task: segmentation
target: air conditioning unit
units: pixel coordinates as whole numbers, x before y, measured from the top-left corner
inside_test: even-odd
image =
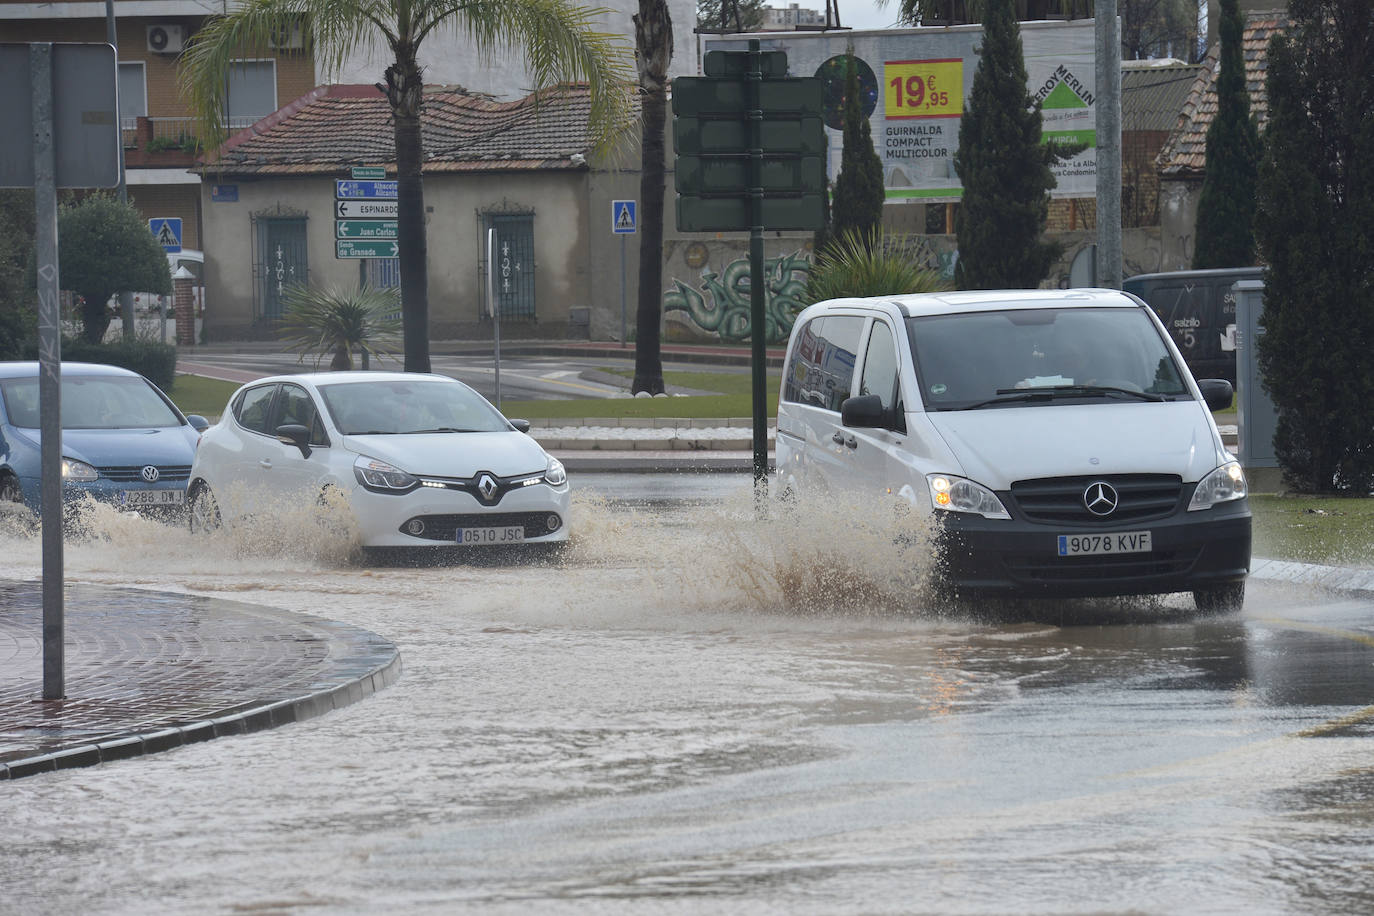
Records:
[[[282,50],[299,49],[303,48],[303,35],[301,23],[295,23],[288,26],[284,26],[274,31],[268,38],[268,46],[273,49]]]
[[[183,26],[176,24],[153,24],[146,26],[147,48],[150,52],[166,54],[173,54],[180,53],[183,49],[185,38],[185,31]]]

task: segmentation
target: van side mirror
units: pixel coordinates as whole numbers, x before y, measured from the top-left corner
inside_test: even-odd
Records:
[[[1197,383],[1205,402],[1210,410],[1215,411],[1228,409],[1231,405],[1234,391],[1230,382],[1224,379],[1199,379]]]
[[[277,439],[285,444],[294,445],[300,450],[303,458],[310,458],[311,450],[309,443],[310,433],[308,428],[300,424],[284,424],[276,428],[275,432]]]
[[[864,395],[845,399],[841,405],[841,421],[844,426],[859,428],[886,428],[889,424],[888,411],[883,407],[881,399],[878,395]]]
[[[523,419],[511,419],[507,422],[517,431],[523,433],[528,434],[531,427],[530,421]]]

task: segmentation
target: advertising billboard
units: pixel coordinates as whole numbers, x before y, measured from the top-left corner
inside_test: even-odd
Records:
[[[956,202],[963,192],[954,168],[960,124],[972,86],[982,40],[981,25],[869,31],[774,32],[739,35],[702,35],[702,50],[747,50],[749,39],[759,39],[761,49],[786,52],[789,76],[817,76],[825,82],[825,118],[829,146],[827,167],[832,183],[838,173],[842,148],[842,119],[847,53],[857,57],[861,100],[870,120],[875,147],[882,162],[887,202]],[[1086,142],[1089,148],[1053,168],[1057,183],[1053,197],[1094,197],[1096,152],[1095,25],[1090,19],[1067,22],[1028,22],[1019,24],[1030,96],[1042,105],[1043,137]]]

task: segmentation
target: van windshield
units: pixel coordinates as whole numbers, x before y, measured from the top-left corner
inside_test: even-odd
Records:
[[[1140,309],[1104,308],[1067,308],[993,311],[910,318],[907,326],[924,404],[928,410],[956,410],[1027,406],[1068,401],[1080,403],[1177,400],[1191,397],[1180,370],[1151,319]]]

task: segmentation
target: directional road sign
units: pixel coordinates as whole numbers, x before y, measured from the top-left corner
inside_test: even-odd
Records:
[[[336,199],[396,199],[398,195],[397,191],[398,181],[358,180],[336,179]]]
[[[396,220],[336,220],[336,239],[397,239],[398,232],[397,228],[398,224]]]
[[[612,205],[612,231],[616,234],[631,234],[636,232],[637,217],[635,200],[613,200]]]
[[[336,240],[336,259],[378,258],[394,258],[398,256],[399,247],[396,241],[380,240]]]
[[[399,214],[398,201],[378,201],[336,200],[336,219],[356,219],[360,218],[377,219],[396,219]]]
[[[148,222],[150,229],[158,243],[166,252],[173,253],[182,251],[182,218],[150,218]]]

